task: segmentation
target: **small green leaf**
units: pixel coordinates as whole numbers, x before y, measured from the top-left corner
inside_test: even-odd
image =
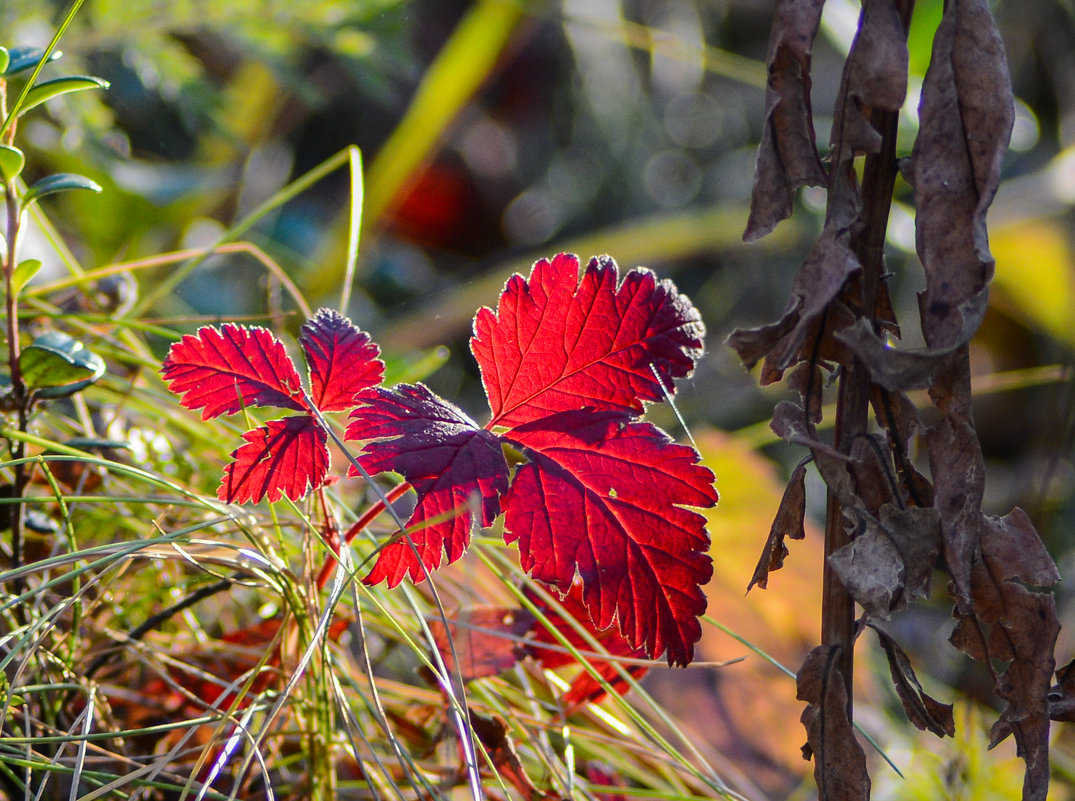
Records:
[[[6,48],[0,47],[0,75],[3,75],[6,71],[10,62],[10,56],[9,52]]]
[[[58,397],[73,393],[95,382],[105,372],[105,363],[98,355],[87,349],[83,343],[59,331],[50,331],[36,338],[33,343],[25,348],[20,355],[19,364],[24,382],[41,397]]]
[[[25,157],[21,150],[12,146],[4,145],[0,145],[0,176],[5,184],[11,181],[21,173],[25,162]]]
[[[81,175],[66,173],[59,173],[40,179],[29,187],[23,199],[24,207],[45,196],[64,191],[75,189],[81,189],[96,192],[102,191],[101,187],[95,182]]]
[[[28,259],[21,262],[16,266],[12,279],[12,291],[16,296],[21,290],[37,273],[40,269],[42,265],[41,261],[34,259]]]
[[[41,48],[33,47],[17,47],[8,51],[9,61],[1,74],[6,77],[36,67],[44,52]],[[61,51],[53,51],[48,58],[49,62],[62,57]]]
[[[20,117],[30,110],[52,98],[63,94],[90,89],[102,88],[107,89],[109,85],[107,81],[95,77],[85,76],[65,76],[46,81],[36,85],[31,88],[18,112]]]

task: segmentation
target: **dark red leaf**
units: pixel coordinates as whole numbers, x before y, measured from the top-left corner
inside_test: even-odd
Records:
[[[704,329],[697,309],[667,281],[658,282],[652,272],[642,269],[631,270],[617,287],[618,267],[608,255],[592,259],[580,279],[578,257],[561,253],[552,260],[537,261],[528,280],[517,274],[508,281],[495,312],[485,307],[476,314],[471,348],[478,362],[493,415],[491,425],[515,427],[551,414],[588,407],[639,415],[645,401],[663,400],[662,381],[669,394],[675,390],[671,379],[688,375],[702,352]]]
[[[560,600],[562,613],[547,603],[534,592],[526,593],[546,617],[549,625],[553,627],[575,647],[584,652],[592,652],[592,646],[564,616],[569,617],[591,635],[609,655],[632,658],[646,658],[645,650],[633,647],[613,625],[600,630],[595,628],[583,599],[583,589],[580,582],[575,582],[566,596]],[[528,651],[548,669],[576,663],[575,657],[560,646],[560,641],[547,626],[534,620],[532,636],[533,642]],[[562,701],[568,710],[587,702],[600,701],[606,694],[604,687],[587,670],[581,670],[572,681]],[[619,693],[625,693],[630,687],[612,662],[591,658],[590,666]],[[626,668],[629,673],[639,679],[646,671],[646,667],[635,664]]]
[[[448,626],[437,616],[427,621],[436,645],[449,672],[458,670],[464,682],[497,674],[510,668],[530,654],[530,649],[522,640],[535,625],[535,618],[528,610],[517,608],[483,606],[459,610],[448,621]]]
[[[162,366],[161,374],[173,392],[181,396],[181,405],[192,410],[202,408],[202,419],[207,420],[222,414],[233,414],[248,406],[270,406],[298,410],[306,410],[300,378],[282,343],[268,329],[227,324],[220,329],[207,326],[173,344]]]
[[[329,462],[326,434],[310,416],[298,415],[278,420],[274,420],[243,435],[246,444],[232,453],[233,461],[227,465],[217,496],[228,503],[258,502],[264,497],[273,502],[284,496],[297,501],[310,489],[319,487],[325,479]]]
[[[616,413],[565,412],[512,430],[510,438],[527,449],[528,463],[520,467],[504,501],[507,542],[519,542],[522,567],[534,577],[567,593],[578,574],[583,582],[583,599],[597,628],[604,629],[618,619],[619,629],[634,647],[643,647],[653,659],[667,651],[669,664],[689,664],[702,630],[697,619],[706,609],[706,599],[700,588],[713,574],[703,516],[684,507],[709,507],[717,502],[712,473],[700,464],[698,454],[690,447],[677,444],[652,424],[627,423]]]
[[[308,365],[312,400],[322,412],[348,411],[353,407],[355,395],[361,391],[379,384],[383,378],[384,365],[378,358],[380,351],[367,334],[359,330],[350,320],[331,309],[323,308],[302,326],[299,341],[303,348]]]
[[[361,393],[346,434],[346,439],[370,441],[358,461],[372,474],[388,471],[401,472],[417,493],[417,505],[408,524],[408,534],[421,558],[420,564],[410,546],[403,540],[386,545],[365,583],[374,584],[386,579],[390,587],[398,584],[408,574],[415,583],[440,566],[443,553],[450,563],[461,557],[470,540],[472,511],[477,513],[476,525],[490,525],[500,511],[499,495],[508,488],[508,468],[498,437],[478,427],[464,412],[421,385],[402,385],[391,390],[380,388]]]

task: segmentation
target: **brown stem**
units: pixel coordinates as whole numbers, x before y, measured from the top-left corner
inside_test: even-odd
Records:
[[[894,185],[898,171],[896,153],[899,112],[871,108],[867,113],[871,124],[881,137],[881,149],[866,156],[860,191],[862,209],[852,233],[851,245],[862,268],[861,278],[845,290],[844,301],[860,316],[869,320],[876,328],[876,313],[884,272],[883,253]],[[839,666],[847,691],[849,718],[852,712],[853,647],[855,638],[855,606],[853,600],[830,566],[829,557],[851,540],[840,502],[830,490],[828,494],[825,533],[825,561],[823,579],[822,643],[839,648]],[[855,357],[850,364],[843,365],[839,385],[834,435],[836,448],[842,453],[849,454],[854,441],[868,431],[871,382],[867,366]],[[897,6],[906,36],[915,0],[897,0]],[[834,170],[835,181],[841,179]]]

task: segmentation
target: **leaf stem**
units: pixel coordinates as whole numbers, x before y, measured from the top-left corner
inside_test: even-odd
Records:
[[[342,537],[342,543],[348,544],[375,519],[387,509],[385,501],[379,500],[367,509],[348,529]],[[315,580],[315,586],[319,591],[324,588],[334,573],[339,561],[339,552],[326,558]],[[389,490],[385,495],[385,499],[390,504],[402,496],[410,487],[410,483],[404,482]]]

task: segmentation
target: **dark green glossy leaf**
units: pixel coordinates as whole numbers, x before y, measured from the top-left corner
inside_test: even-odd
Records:
[[[18,112],[20,116],[46,101],[63,94],[91,89],[107,89],[109,85],[107,81],[92,76],[66,76],[46,81],[36,85],[31,88]]]
[[[44,52],[41,48],[33,47],[17,47],[7,51],[9,59],[5,68],[1,74],[6,77],[36,67]],[[49,56],[49,62],[54,61],[62,56],[61,51],[53,51]]]
[[[83,176],[67,173],[58,173],[41,179],[30,186],[24,197],[23,202],[25,207],[47,195],[69,190],[78,189],[100,192],[101,188],[97,183]]]
[[[20,174],[25,162],[24,154],[17,148],[6,145],[0,145],[0,178],[2,178],[4,183],[8,183]]]
[[[87,349],[83,343],[59,331],[51,331],[42,335],[22,351],[19,361],[23,379],[29,389],[36,391],[39,397],[58,397],[73,393],[95,382],[105,372],[105,363],[98,355]]]

